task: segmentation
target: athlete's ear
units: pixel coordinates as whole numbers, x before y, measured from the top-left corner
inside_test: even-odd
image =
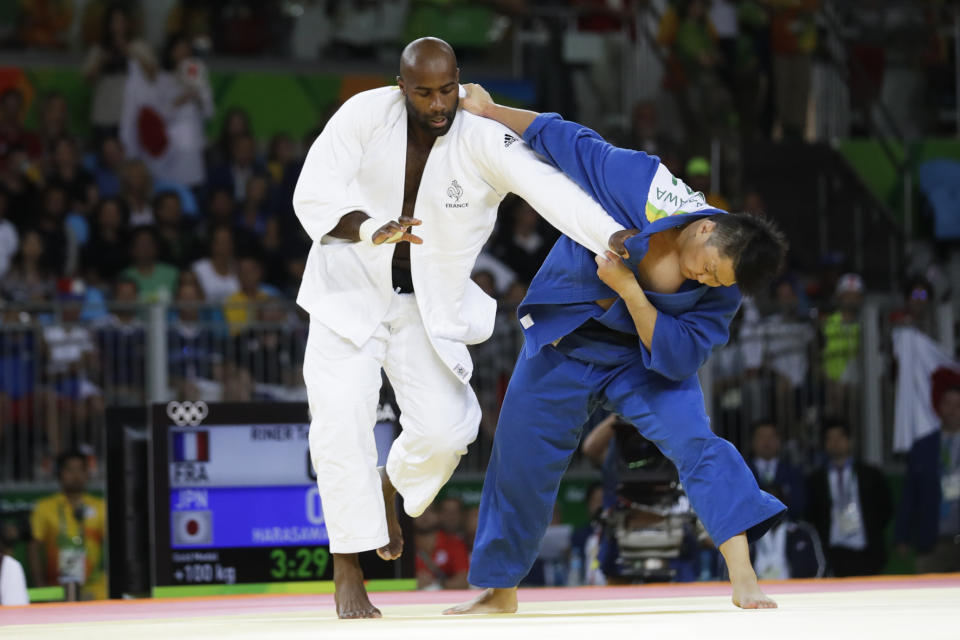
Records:
[[[701,223],[698,233],[703,234],[708,234],[712,233],[716,226],[716,223],[708,219],[704,219]]]
[[[405,95],[405,90],[404,83],[401,77],[402,76],[397,75],[396,78],[397,84],[400,89],[402,94]]]

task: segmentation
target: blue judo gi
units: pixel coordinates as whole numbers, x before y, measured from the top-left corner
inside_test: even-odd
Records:
[[[727,342],[729,323],[741,303],[737,287],[709,287],[689,280],[674,294],[645,293],[659,311],[650,350],[642,344],[622,298],[605,311],[594,301],[618,296],[596,276],[596,264],[590,251],[563,236],[550,252],[518,310],[526,339],[506,394],[483,487],[478,527],[468,581],[478,587],[516,587],[536,560],[556,499],[560,481],[581,439],[583,426],[594,409],[601,405],[632,423],[676,465],[683,488],[713,541],[718,545],[746,530],[750,542],[760,537],[785,514],[786,506],[761,489],[737,449],[711,431],[696,373],[714,348]],[[523,140],[585,189],[621,224],[641,231],[626,242],[632,268],[645,256],[651,234],[723,211],[708,207],[702,197],[659,168],[659,158],[612,146],[591,130],[551,114],[542,114],[526,129]]]

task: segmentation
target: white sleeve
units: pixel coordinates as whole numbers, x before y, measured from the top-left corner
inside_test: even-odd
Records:
[[[490,130],[480,133],[480,144],[475,145],[476,158],[484,179],[500,193],[514,193],[522,198],[560,232],[595,253],[601,253],[607,249],[610,235],[625,228],[613,219],[594,199],[560,171],[540,158],[516,135],[503,128],[503,133],[492,135]],[[508,135],[516,140],[510,141],[503,136]]]
[[[368,125],[363,122],[364,106],[356,96],[344,104],[331,118],[308,152],[293,195],[293,205],[295,213],[305,230],[314,242],[318,242],[336,226],[342,216],[356,210],[365,211],[374,218],[368,207],[357,197],[349,187],[360,167]]]
[[[11,556],[0,555],[0,560],[3,564],[0,574],[0,605],[7,606],[20,606],[29,604],[29,598],[26,580],[22,565]]]

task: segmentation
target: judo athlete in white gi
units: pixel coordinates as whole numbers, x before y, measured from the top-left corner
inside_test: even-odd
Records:
[[[402,553],[402,539],[394,510],[395,491],[402,495],[406,512],[415,518],[430,504],[476,436],[482,411],[469,384],[473,366],[466,346],[486,340],[492,334],[496,305],[469,277],[475,260],[493,229],[498,205],[508,191],[520,195],[560,231],[596,254],[609,248],[623,254],[623,241],[633,233],[609,217],[597,203],[557,169],[539,159],[518,137],[496,122],[458,110],[459,73],[453,50],[443,41],[427,38],[410,43],[402,54],[398,84],[354,95],[336,112],[309,151],[294,194],[294,211],[313,241],[297,301],[311,316],[303,370],[311,412],[310,447],[334,560],[337,610],[340,617],[380,617],[364,590],[357,553],[376,549],[381,558],[393,560]],[[392,384],[401,413],[402,434],[394,442],[384,469],[377,469],[374,431],[382,368]]]

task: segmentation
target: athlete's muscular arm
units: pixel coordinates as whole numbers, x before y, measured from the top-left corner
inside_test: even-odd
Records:
[[[464,85],[467,95],[459,102],[463,108],[472,113],[497,121],[511,129],[518,134],[522,136],[529,126],[540,114],[536,112],[503,106],[495,103],[490,95],[481,85],[472,83]]]
[[[598,254],[595,259],[598,265],[597,276],[623,299],[634,322],[640,340],[648,350],[652,348],[654,331],[658,315],[658,311],[648,299],[632,271],[623,263],[619,256],[607,250],[606,254]]]

